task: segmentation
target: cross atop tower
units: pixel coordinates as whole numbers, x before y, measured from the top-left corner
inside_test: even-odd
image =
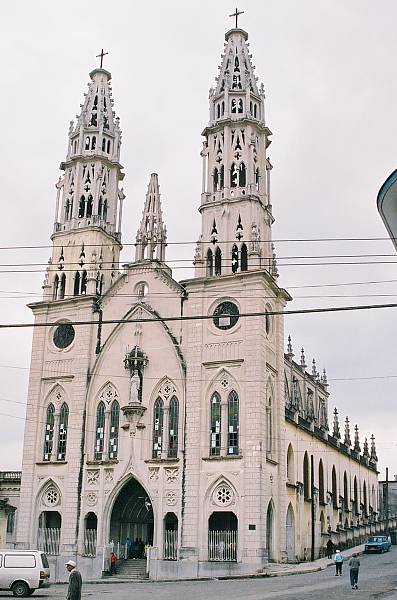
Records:
[[[103,60],[104,56],[108,55],[108,52],[104,52],[104,50],[102,49],[100,54],[96,55],[96,57],[101,59],[100,62],[100,67],[102,70],[103,66]]]
[[[238,26],[238,15],[239,17],[242,13],[243,15],[245,11],[239,11],[237,7],[236,6],[235,12],[229,15],[229,17],[235,17],[236,23],[235,27],[237,30]]]

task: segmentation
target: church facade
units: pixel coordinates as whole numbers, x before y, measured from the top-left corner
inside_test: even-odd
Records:
[[[64,577],[64,562],[74,556],[86,577],[100,576],[108,567],[109,551],[114,548],[121,559],[142,558],[144,545],[149,549],[149,574],[153,579],[251,573],[263,570],[270,561],[294,562],[320,556],[328,540],[347,547],[382,525],[378,522],[377,459],[374,439],[361,448],[357,426],[351,440],[348,418],[341,433],[337,412],[328,426],[328,385],[325,372],[320,375],[314,363],[308,372],[303,351],[296,362],[290,340],[284,353],[284,308],[292,296],[280,286],[272,241],[273,212],[270,197],[271,164],[267,156],[271,133],[265,122],[264,86],[258,86],[245,31],[236,27],[227,32],[217,84],[210,91],[210,120],[203,132],[201,213],[201,231],[194,258],[194,278],[177,282],[165,260],[167,238],[157,174],[151,174],[134,256],[120,269],[122,209],[124,200],[120,123],[114,112],[109,72],[102,68],[93,70],[78,121],[70,124],[67,154],[58,183],[51,255],[43,287],[43,301],[31,304],[36,326],[33,335],[20,500],[17,517],[16,545],[20,548],[40,547],[50,555],[57,579]]]

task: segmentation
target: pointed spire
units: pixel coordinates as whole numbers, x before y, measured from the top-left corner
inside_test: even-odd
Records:
[[[165,259],[166,235],[166,229],[163,221],[158,180],[158,175],[153,173],[150,178],[144,208],[142,220],[136,238],[136,261],[141,261],[146,259],[164,261]]]
[[[348,416],[346,416],[345,423],[344,442],[345,445],[349,447],[352,445],[350,433],[350,425]]]
[[[327,370],[323,369],[323,375],[321,376],[320,381],[324,388],[326,388],[328,387],[328,383],[327,378],[326,371]]]
[[[313,378],[317,379],[319,375],[316,366],[316,361],[313,357],[312,364],[312,374]]]
[[[291,336],[289,334],[288,338],[287,349],[287,355],[289,360],[293,360],[292,359],[294,356],[292,344],[291,340]]]
[[[304,349],[302,346],[301,353],[301,358],[300,360],[301,368],[303,371],[305,370],[307,366],[306,364],[305,357]]]
[[[338,413],[336,406],[334,410],[333,429],[333,436],[334,438],[339,440],[341,437],[339,424]]]
[[[278,277],[279,274],[277,265],[277,261],[276,257],[275,246],[273,242],[272,245],[272,264],[271,273],[274,277]]]
[[[370,459],[373,461],[377,462],[378,460],[375,443],[375,437],[372,433],[371,438],[371,450]]]
[[[362,452],[361,451],[361,448],[359,438],[359,429],[357,424],[356,423],[354,430],[355,428],[354,443],[354,451],[358,453]]]
[[[368,440],[366,436],[365,438],[363,448],[363,456],[367,458],[369,458],[369,451]]]

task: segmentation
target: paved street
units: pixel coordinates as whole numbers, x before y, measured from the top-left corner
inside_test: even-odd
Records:
[[[361,564],[359,590],[354,591],[350,589],[348,570],[346,568],[341,578],[336,578],[332,567],[320,572],[302,575],[297,575],[273,578],[233,580],[219,581],[219,580],[172,583],[98,584],[84,585],[83,598],[98,599],[105,598],[123,600],[137,599],[142,600],[183,600],[187,599],[192,600],[261,600],[265,599],[290,600],[315,600],[329,597],[333,600],[342,600],[351,595],[360,600],[374,599],[397,600],[397,548],[393,547],[391,552],[384,555],[360,556]],[[46,591],[35,593],[34,598],[66,598],[66,585],[57,585]],[[0,593],[0,597],[7,597],[11,594]]]

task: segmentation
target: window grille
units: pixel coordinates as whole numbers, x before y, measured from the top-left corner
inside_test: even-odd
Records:
[[[45,433],[44,446],[43,461],[50,461],[53,448],[54,426],[54,415],[55,409],[52,403],[47,407],[46,420]]]
[[[216,391],[211,397],[210,406],[211,415],[210,422],[210,456],[219,456],[221,448],[221,400],[219,395]]]
[[[61,407],[60,416],[58,442],[57,460],[61,461],[65,460],[66,454],[67,434],[69,411],[67,404],[63,403]]]
[[[102,460],[103,453],[104,449],[104,441],[105,419],[105,404],[101,401],[98,406],[96,416],[96,427],[95,450],[95,460]]]
[[[110,426],[109,449],[109,459],[117,459],[118,449],[119,425],[119,418],[120,408],[118,402],[114,401],[112,404],[110,418]]]
[[[155,403],[154,407],[153,424],[153,441],[152,458],[161,458],[163,438],[163,425],[164,407],[162,399],[158,398]]]
[[[228,401],[228,455],[235,455],[239,453],[239,399],[237,394],[234,390],[229,394]]]
[[[168,457],[172,458],[177,456],[178,450],[178,435],[179,407],[177,398],[175,396],[171,398],[169,406],[169,428],[168,451]]]

